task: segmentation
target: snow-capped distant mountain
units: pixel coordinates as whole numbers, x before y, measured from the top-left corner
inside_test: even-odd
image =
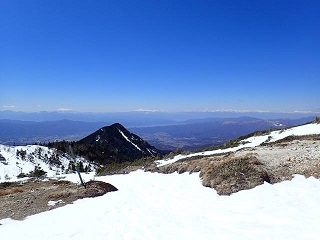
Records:
[[[63,154],[55,149],[51,149],[47,147],[37,145],[19,146],[10,146],[0,145],[0,182],[17,180],[18,176],[26,175],[32,171],[34,171],[36,167],[46,172],[46,177],[53,177],[67,172],[72,170],[72,166],[73,158],[67,154]],[[95,166],[83,158],[77,158],[76,161],[81,163],[83,170],[94,170]]]

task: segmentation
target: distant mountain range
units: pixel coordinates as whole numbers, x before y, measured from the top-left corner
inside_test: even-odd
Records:
[[[233,111],[232,110],[228,111],[223,110],[219,111],[209,111],[195,112],[191,111],[187,112],[179,112],[151,111],[143,110],[127,112],[113,112],[101,113],[87,112],[65,111],[52,111],[30,112],[23,112],[6,110],[8,111],[0,111],[0,119],[41,122],[50,121],[48,122],[66,119],[73,121],[86,122],[101,122],[106,125],[110,125],[116,122],[119,122],[127,127],[137,127],[164,126],[178,124],[182,122],[190,120],[205,119],[230,118],[237,118],[245,116],[262,119],[294,119],[303,118],[316,115],[316,113],[303,113],[295,112],[291,113],[273,112],[267,112]]]
[[[10,145],[23,145],[27,144],[60,140],[68,140],[73,141],[78,140],[91,133],[95,130],[105,125],[104,123],[98,122],[83,122],[67,120],[49,121],[39,122],[31,121],[9,120],[0,120],[0,143]]]
[[[151,113],[136,113],[132,115],[128,114],[123,122],[130,122],[129,116],[133,116],[131,124],[127,125],[120,121],[106,122],[102,121],[90,122],[68,120],[46,121],[28,121],[0,119],[0,143],[10,145],[22,145],[34,143],[59,141],[63,140],[74,141],[78,141],[98,129],[110,125],[115,122],[120,122],[130,131],[138,135],[152,145],[159,149],[168,150],[175,150],[178,148],[189,150],[221,144],[227,141],[252,132],[254,131],[281,128],[293,126],[305,123],[314,120],[313,116],[301,118],[288,119],[287,118],[271,120],[249,117],[223,118],[202,118],[200,113],[199,118],[193,118],[185,120],[180,120],[187,117],[187,116],[169,120],[165,120],[165,116]],[[139,121],[133,117],[135,114],[141,119]],[[158,121],[159,125],[152,125],[157,123]],[[157,115],[160,119],[156,120]],[[142,116],[146,116],[144,120]],[[142,124],[143,120],[146,124]]]
[[[186,150],[192,150],[215,145],[220,145],[228,141],[253,132],[271,129],[279,129],[303,124],[314,120],[314,117],[310,117],[298,119],[288,119],[266,120],[249,117],[242,117],[238,118],[227,118],[205,119],[190,120],[178,125],[137,128],[130,128],[131,131],[137,134],[155,146],[160,149],[167,149],[174,150],[178,148]]]

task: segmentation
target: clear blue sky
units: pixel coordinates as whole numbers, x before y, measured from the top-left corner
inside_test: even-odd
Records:
[[[54,0],[1,0],[0,8],[0,110],[31,111],[70,109],[77,111],[107,112],[112,111],[132,111],[138,109],[172,111],[195,111],[223,109],[281,111],[307,111],[320,112],[320,1],[300,0],[251,0],[192,0],[158,0],[90,0],[86,1]]]

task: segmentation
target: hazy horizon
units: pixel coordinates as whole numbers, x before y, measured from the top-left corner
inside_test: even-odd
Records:
[[[199,119],[221,119],[247,117],[269,120],[282,119],[295,119],[315,117],[320,115],[320,112],[268,112],[258,111],[254,112],[250,111],[190,111],[186,112],[148,111],[139,111],[117,112],[90,112],[68,111],[48,111],[28,112],[7,110],[3,111],[0,110],[0,120],[6,120],[33,121],[39,122],[44,121],[52,121],[67,120],[87,122],[97,122],[116,123],[114,122],[124,123],[128,125],[143,124],[155,126],[160,125],[171,125],[178,122]]]

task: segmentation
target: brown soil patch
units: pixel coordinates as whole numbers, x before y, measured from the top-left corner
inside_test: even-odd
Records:
[[[0,183],[0,219],[9,218],[20,220],[28,216],[60,207],[72,203],[76,200],[89,197],[95,197],[103,195],[108,192],[117,191],[117,189],[111,184],[99,181],[90,181],[86,183],[86,187],[66,181],[51,180],[49,181],[36,181],[24,183],[15,182],[13,183]],[[48,201],[56,201],[56,205],[48,205]]]

